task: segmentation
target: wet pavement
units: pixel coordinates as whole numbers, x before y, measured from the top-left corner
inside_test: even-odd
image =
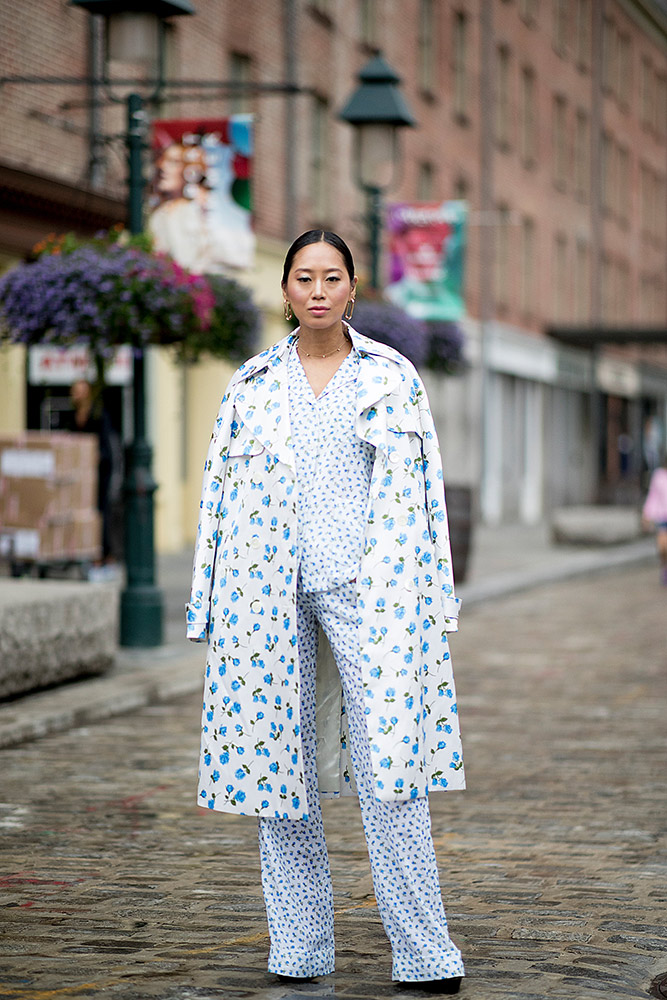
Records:
[[[667,971],[667,744],[664,721],[667,674],[667,590],[659,587],[655,566],[632,566],[548,585],[474,605],[464,617],[462,631],[452,638],[468,774],[468,791],[431,796],[433,831],[452,936],[463,951],[468,969],[460,997],[526,1000],[648,997],[652,979]],[[354,800],[326,803],[325,818],[336,897],[337,972],[308,985],[286,984],[265,972],[268,941],[260,884],[254,820],[201,812],[195,804],[200,695],[189,692],[171,700],[2,750],[0,998],[107,997],[131,1000],[346,998],[417,998],[390,982],[390,953],[375,906],[357,804]]]

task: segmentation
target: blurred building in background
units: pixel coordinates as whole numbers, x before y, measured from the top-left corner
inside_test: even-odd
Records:
[[[634,502],[665,441],[667,392],[667,7],[664,0],[236,0],[195,0],[196,15],[173,19],[167,38],[167,79],[218,82],[219,88],[166,88],[154,117],[186,119],[251,112],[255,121],[253,196],[257,259],[247,279],[264,311],[267,343],[284,335],[279,276],[286,244],[301,231],[318,225],[336,230],[353,246],[362,278],[369,266],[365,204],[353,178],[351,128],[337,118],[364,64],[378,51],[397,70],[418,126],[404,131],[400,175],[389,199],[408,202],[465,199],[469,205],[465,332],[470,366],[462,376],[426,378],[441,432],[447,480],[479,488],[482,516],[489,521],[540,521],[553,507],[582,502]],[[101,28],[96,19],[60,0],[23,0],[19,18],[12,0],[0,0],[0,77],[78,77],[82,84],[5,83],[0,91],[0,269],[8,268],[49,232],[89,233],[125,219],[124,107],[109,102],[102,82]],[[189,542],[195,530],[201,468],[213,419],[230,369],[217,361],[180,370],[166,353],[154,350],[150,368],[150,425],[156,453],[158,547],[168,551]],[[23,348],[0,350],[0,432],[57,423],[55,399],[67,386],[32,384]],[[118,423],[127,422],[127,390],[119,384],[112,404]]]

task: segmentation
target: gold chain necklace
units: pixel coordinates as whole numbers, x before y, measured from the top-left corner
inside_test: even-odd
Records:
[[[336,349],[324,354],[312,354],[304,351],[302,352],[297,341],[296,348],[299,354],[303,353],[304,356],[308,358],[313,357],[324,359],[334,355],[335,353],[340,352],[348,341],[347,335],[344,335],[344,340]]]

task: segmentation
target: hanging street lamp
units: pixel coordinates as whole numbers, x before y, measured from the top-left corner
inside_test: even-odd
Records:
[[[145,360],[143,351],[135,351],[133,381],[133,440],[127,453],[124,489],[125,505],[125,548],[126,584],[121,596],[120,617],[120,645],[132,647],[155,647],[163,642],[163,598],[155,579],[154,518],[154,496],[157,486],[152,474],[152,449],[146,438]],[[70,0],[71,5],[105,17],[105,83],[109,86],[108,65],[111,60],[140,66],[146,74],[146,83],[153,101],[158,97],[164,82],[165,19],[173,16],[195,14],[194,6],[187,0]],[[127,96],[127,129],[125,138],[128,157],[128,229],[134,235],[143,231],[143,151],[145,144],[146,120],[143,96],[134,91]]]
[[[358,76],[359,84],[338,116],[356,129],[354,154],[355,180],[366,196],[371,264],[369,285],[376,290],[380,290],[380,253],[382,222],[382,194],[394,183],[400,158],[398,135],[400,128],[416,126],[416,120],[399,88],[401,79],[380,54],[363,67]]]

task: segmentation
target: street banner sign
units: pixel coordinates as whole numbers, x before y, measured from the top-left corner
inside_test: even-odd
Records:
[[[227,118],[188,120],[158,120],[153,123],[151,143],[154,161],[154,173],[149,204],[148,228],[157,251],[168,253],[181,266],[194,273],[227,274],[232,276],[254,265],[255,238],[252,228],[251,180],[253,156],[253,123],[250,115],[232,115]]]
[[[428,321],[453,321],[461,319],[465,314],[464,275],[468,207],[466,201],[447,201],[440,203],[396,203],[388,205],[387,226],[389,241],[389,279],[385,294],[390,300],[417,318]]]

